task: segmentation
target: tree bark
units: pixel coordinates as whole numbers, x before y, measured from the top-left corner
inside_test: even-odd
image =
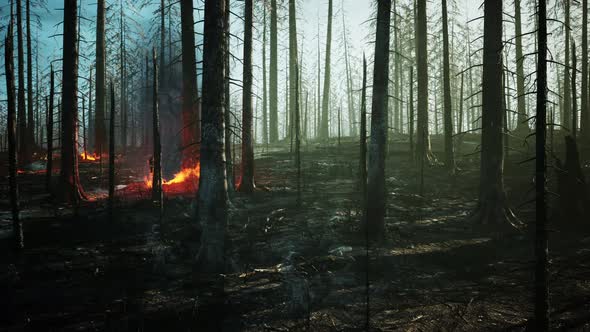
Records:
[[[452,103],[451,96],[450,67],[449,44],[447,9],[447,0],[442,0],[443,39],[443,65],[444,87],[444,126],[445,164],[450,172],[454,174],[455,168],[453,137]]]
[[[269,137],[270,143],[277,143],[279,139],[278,118],[278,45],[277,8],[277,0],[271,0],[271,12],[270,41],[270,72],[269,83],[270,87],[269,96]]]
[[[54,74],[53,66],[51,64],[50,69],[50,90],[48,98],[49,98],[49,106],[47,112],[47,152],[46,175],[46,186],[47,190],[51,193],[51,185],[53,169],[53,142],[54,138],[53,136],[54,114],[53,115],[54,107],[54,96],[55,92],[54,89],[55,85]]]
[[[564,60],[565,64],[564,68],[563,87],[564,91],[563,96],[563,111],[561,120],[561,124],[565,130],[571,131],[571,121],[572,117],[571,110],[572,101],[571,99],[570,76],[570,28],[570,0],[565,0],[564,3],[565,19],[564,24],[565,22],[565,51],[564,49],[565,58]]]
[[[370,239],[381,240],[385,237],[385,226],[384,219],[386,211],[385,165],[388,128],[387,129],[388,109],[389,60],[390,30],[391,0],[380,0],[378,1],[374,67],[371,124],[371,133],[369,147],[369,156],[367,190],[368,194],[365,215],[366,225]]]
[[[292,140],[294,132],[295,122],[294,120],[297,101],[299,97],[296,93],[296,88],[297,84],[295,81],[298,75],[298,65],[297,67],[298,59],[297,30],[295,0],[289,0],[289,88],[289,98],[290,102],[288,112],[289,123],[290,125],[287,134],[288,138]]]
[[[422,158],[430,162],[434,157],[432,153],[428,125],[429,127],[428,104],[428,75],[427,52],[427,27],[426,4],[426,0],[417,0],[416,15],[416,36],[417,76],[418,90],[417,113],[417,131],[416,154],[416,158]]]
[[[241,178],[239,186],[239,191],[247,193],[253,192],[255,186],[254,181],[254,155],[252,133],[253,116],[252,103],[252,82],[253,78],[252,71],[252,41],[253,19],[253,7],[252,0],[245,0],[244,13],[244,21],[245,19],[244,32],[243,65],[243,97],[242,104],[243,108],[242,117],[242,149],[241,172]]]
[[[327,29],[326,50],[325,61],[324,84],[323,88],[322,111],[322,120],[320,130],[320,138],[326,141],[329,137],[329,111],[330,95],[331,65],[330,67],[331,59],[332,19],[333,7],[332,2],[334,1],[329,0],[328,15],[328,25]]]
[[[225,73],[224,92],[225,92],[224,99],[224,110],[223,114],[224,118],[224,143],[225,167],[228,190],[231,193],[235,188],[234,168],[233,157],[235,153],[232,154],[232,127],[231,129],[232,122],[230,102],[231,102],[230,95],[230,49],[230,40],[231,36],[230,31],[230,1],[226,0],[226,9],[224,13],[225,42],[224,47],[224,59]]]
[[[105,60],[106,53],[105,50],[105,0],[97,0],[97,19],[96,42],[96,82],[95,86],[96,90],[95,96],[96,100],[94,135],[95,133],[94,148],[96,153],[101,156],[103,152],[106,152],[106,138],[105,115]]]
[[[108,211],[109,219],[112,220],[113,218],[113,214],[115,194],[115,115],[115,105],[114,86],[111,80],[110,89],[110,105],[109,128],[109,164],[108,187]]]
[[[524,63],[522,39],[522,33],[521,4],[521,0],[515,0],[514,4],[515,8],[515,39],[516,61],[517,96],[517,112],[518,112],[516,133],[520,136],[526,136],[530,130],[528,126],[526,105],[526,101],[524,77]]]
[[[18,151],[18,161],[20,165],[29,164],[31,156],[30,147],[27,141],[28,139],[26,115],[25,89],[24,66],[23,36],[22,25],[22,0],[16,0],[17,30],[17,38],[18,46],[17,50],[18,68],[18,83],[17,104],[18,110],[17,119],[18,123],[17,132],[18,137],[17,141]]]
[[[361,200],[363,208],[366,206],[367,192],[367,147],[366,143],[367,139],[367,118],[366,105],[367,71],[367,65],[365,56],[363,53],[363,79],[361,95],[360,124],[360,160],[359,164],[360,184]]]
[[[580,127],[580,134],[582,138],[587,139],[590,137],[590,116],[588,106],[588,36],[587,32],[588,26],[588,0],[582,0],[582,51],[581,65],[582,69],[581,76],[581,94]]]
[[[183,125],[182,138],[182,163],[183,167],[195,167],[198,157],[198,152],[197,137],[200,137],[200,112],[198,100],[196,60],[195,51],[193,4],[193,0],[180,0],[181,10],[182,46],[183,89],[182,96],[182,120]]]
[[[76,45],[77,31],[77,0],[64,0],[64,14],[63,53],[62,96],[61,123],[62,127],[61,134],[61,166],[60,179],[63,200],[77,206],[80,199],[85,198],[81,189],[78,170],[78,110],[77,106],[78,74],[78,54]]]
[[[262,56],[263,94],[262,127],[262,143],[266,145],[269,143],[268,113],[268,106],[267,83],[267,57],[266,53],[267,45],[267,20],[266,1],[263,5],[263,25]]]
[[[163,208],[162,174],[161,161],[161,147],[160,130],[159,107],[159,85],[162,84],[162,79],[160,75],[160,68],[158,68],[158,62],[155,49],[153,49],[152,57],[153,61],[153,91],[152,95],[153,99],[152,107],[153,152],[152,193],[152,200],[158,209],[161,215]]]
[[[31,0],[26,0],[26,27],[27,33],[26,39],[27,53],[27,121],[27,144],[29,145],[29,149],[32,149],[35,145],[35,125],[33,103],[33,87],[32,50],[31,36],[30,19],[30,4]]]
[[[225,105],[224,80],[226,76],[226,63],[225,59],[226,45],[226,29],[225,22],[222,18],[226,16],[226,0],[205,0],[205,16],[204,29],[202,110],[201,167],[201,175],[198,194],[198,218],[202,228],[201,239],[201,244],[197,260],[202,271],[223,273],[225,265],[225,237],[227,218],[227,208],[228,204],[224,163],[224,119]]]
[[[13,52],[13,21],[12,16],[8,25],[7,34],[5,41],[5,69],[7,96],[7,124],[8,154],[9,188],[10,205],[12,217],[13,231],[15,243],[15,248],[18,250],[24,248],[24,243],[22,223],[20,219],[19,212],[17,173],[17,153],[16,149],[17,145],[16,131],[15,96]]]

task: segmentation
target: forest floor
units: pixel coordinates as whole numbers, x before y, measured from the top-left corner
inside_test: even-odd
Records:
[[[207,330],[244,331],[365,331],[367,312],[367,270],[370,283],[369,300],[370,328],[376,331],[526,331],[533,307],[533,247],[530,228],[516,234],[500,236],[491,229],[467,223],[468,215],[475,209],[479,176],[479,160],[472,155],[460,159],[458,174],[451,178],[442,166],[434,165],[424,169],[424,188],[420,196],[419,173],[400,142],[391,144],[386,177],[388,200],[385,243],[369,247],[367,269],[367,248],[360,226],[358,182],[358,144],[346,139],[340,145],[305,144],[302,156],[303,188],[303,207],[296,207],[296,174],[292,157],[285,145],[259,149],[256,164],[257,191],[251,196],[233,194],[227,241],[227,274],[213,279],[196,271],[194,264],[200,231],[194,216],[194,195],[167,197],[162,221],[146,199],[120,197],[115,219],[108,221],[102,200],[83,204],[76,217],[70,207],[53,205],[44,189],[44,174],[25,174],[20,177],[26,249],[18,255],[11,250],[11,224],[8,211],[5,168],[1,165],[0,219],[0,331],[203,331]],[[590,331],[590,233],[586,227],[560,227],[566,222],[552,219],[550,239],[551,318],[554,330]],[[516,154],[507,160],[505,184],[516,213],[526,225],[534,222],[534,206],[521,204],[532,198],[533,165],[518,163],[527,158]],[[81,165],[81,179],[87,189],[97,187],[97,163]],[[137,167],[123,167],[117,174],[122,183],[139,178]],[[465,154],[474,149],[476,143],[464,145]]]

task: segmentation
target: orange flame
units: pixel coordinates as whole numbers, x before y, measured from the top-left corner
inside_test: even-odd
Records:
[[[81,159],[84,160],[89,161],[93,161],[100,160],[100,156],[99,156],[95,154],[89,154],[85,152],[82,152],[80,155]]]
[[[200,164],[198,164],[192,168],[184,168],[180,170],[180,172],[176,173],[172,179],[168,180],[162,179],[162,187],[165,192],[176,192],[180,193],[185,192],[192,192],[196,191],[198,182],[200,175]],[[153,182],[153,176],[151,172],[149,176],[144,177],[144,182],[147,187],[151,189]]]

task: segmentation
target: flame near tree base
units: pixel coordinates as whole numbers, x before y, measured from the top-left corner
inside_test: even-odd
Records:
[[[171,180],[162,179],[162,188],[164,192],[169,194],[196,193],[198,189],[199,180],[200,174],[200,162],[195,167],[191,168],[184,168],[180,171],[174,175],[174,176]],[[144,183],[147,188],[152,188],[153,180],[153,174],[150,172],[149,176],[144,176]]]

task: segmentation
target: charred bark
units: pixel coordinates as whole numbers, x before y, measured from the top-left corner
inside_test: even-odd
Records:
[[[333,11],[332,0],[329,0],[328,15],[328,24],[327,31],[325,63],[324,80],[322,106],[322,114],[320,130],[320,138],[324,140],[329,139],[329,115],[330,93],[331,69],[330,62],[331,64],[331,56],[332,22],[332,15]]]
[[[241,171],[241,178],[239,186],[239,191],[247,193],[253,192],[255,186],[254,181],[254,154],[252,134],[253,134],[252,126],[253,122],[252,97],[252,82],[253,78],[252,71],[252,41],[253,19],[253,7],[252,0],[245,0],[244,15],[245,22],[244,29],[243,67],[243,97],[242,104],[243,108],[242,117],[242,148]]]
[[[108,210],[109,220],[113,220],[113,214],[115,195],[115,115],[115,105],[114,86],[111,80],[110,87],[110,106],[109,129],[109,164],[108,187]]]
[[[269,139],[270,143],[277,143],[279,139],[278,118],[278,40],[278,28],[277,23],[278,19],[277,6],[277,0],[271,0],[270,45],[270,54],[269,101]]]
[[[153,161],[152,196],[152,200],[161,214],[163,207],[162,175],[161,162],[161,147],[160,130],[159,107],[159,86],[161,83],[160,68],[158,68],[158,62],[155,49],[153,49],[152,60],[153,58],[153,77],[152,84],[153,91],[152,95],[153,99],[152,110],[153,150],[152,163]]]
[[[95,95],[96,99],[96,103],[94,133],[94,151],[100,156],[106,149],[105,105],[105,85],[106,87],[105,77],[105,0],[97,0],[97,13],[96,46],[96,82],[95,87],[96,91]]]

